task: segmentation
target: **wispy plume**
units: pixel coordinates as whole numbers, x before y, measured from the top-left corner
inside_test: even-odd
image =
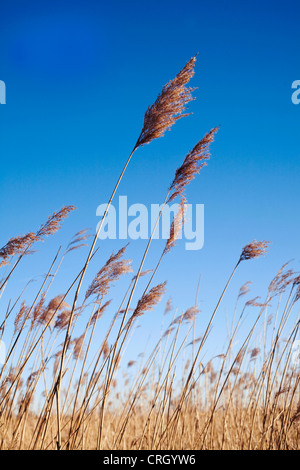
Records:
[[[80,337],[76,338],[72,341],[72,343],[74,346],[73,353],[73,357],[75,360],[82,359],[84,354],[83,346],[84,342],[85,334],[83,333]]]
[[[55,297],[49,301],[47,307],[43,308],[42,307],[44,299],[41,299],[41,304],[40,308],[38,308],[37,312],[33,312],[35,317],[34,321],[40,324],[46,324],[50,321],[52,322],[56,313],[69,309],[70,307],[67,302],[66,302],[62,299],[65,297],[61,294]]]
[[[74,235],[73,239],[72,239],[67,248],[67,253],[80,248],[84,246],[87,246],[87,243],[83,243],[87,240],[87,238],[91,236],[87,233],[88,231],[88,229],[84,229]]]
[[[25,301],[23,301],[20,308],[18,313],[16,316],[14,323],[14,333],[18,332],[23,326],[25,321],[26,321],[26,318],[29,311],[29,307],[26,306]]]
[[[184,312],[184,313],[173,320],[171,324],[172,325],[180,323],[183,321],[188,322],[192,322],[196,320],[198,313],[200,313],[200,311],[197,306],[193,306],[189,308]]]
[[[108,301],[103,304],[104,305],[99,306],[99,307],[96,312],[92,316],[90,324],[93,325],[97,320],[101,318],[103,314],[108,307],[112,301],[113,300],[108,300]]]
[[[140,277],[142,277],[148,275],[151,271],[152,273],[152,269],[147,269],[149,270],[146,270],[140,273],[139,276]],[[134,275],[132,279],[133,280],[135,280],[137,276],[138,275]]]
[[[267,306],[269,302],[265,303],[258,302],[258,299],[260,299],[260,296],[258,296],[254,298],[247,301],[245,305],[248,306],[258,307],[262,308]]]
[[[0,267],[9,264],[9,258],[16,255],[22,256],[27,255],[33,252],[29,250],[34,243],[38,241],[42,241],[44,236],[48,236],[53,234],[61,228],[61,223],[75,207],[73,206],[64,206],[60,211],[56,212],[51,216],[50,216],[45,224],[43,224],[37,232],[30,232],[25,235],[16,237],[10,239],[7,244],[0,249],[0,261],[2,257],[2,261],[0,263]]]
[[[69,205],[70,206],[65,206],[60,209],[59,211],[55,212],[50,216],[48,218],[47,222],[40,227],[36,234],[36,238],[37,240],[41,240],[46,236],[52,235],[58,231],[61,227],[61,222],[68,216],[71,211],[75,210],[75,206]]]
[[[127,323],[126,327],[129,327],[133,321],[137,318],[141,316],[147,311],[153,310],[155,306],[161,299],[165,292],[166,281],[152,288],[149,292],[142,296],[137,305],[131,317]]]
[[[172,300],[173,299],[169,298],[166,304],[164,312],[164,315],[166,315],[170,312],[171,312],[173,308],[172,304]]]
[[[92,282],[86,293],[85,298],[86,299],[92,295],[97,295],[98,297],[102,297],[106,295],[112,282],[117,280],[120,276],[129,272],[132,272],[131,264],[132,260],[126,260],[120,259],[126,250],[126,246],[119,250],[116,254],[112,254],[106,263],[99,271]]]
[[[268,241],[263,241],[259,242],[255,240],[253,240],[253,241],[244,247],[239,261],[254,259],[263,255],[267,252],[270,242]]]
[[[2,261],[0,263],[0,267],[8,264],[8,259],[13,256],[20,255],[24,254],[27,249],[36,241],[36,234],[30,231],[28,234],[11,238],[7,243],[7,244],[0,249],[0,260],[2,257]]]
[[[273,297],[284,292],[289,285],[294,284],[295,284],[295,274],[293,270],[291,269],[286,269],[289,263],[287,262],[281,267],[274,278],[271,282],[269,286],[269,292],[271,295]]]
[[[249,285],[253,283],[251,281],[247,281],[243,286],[241,286],[238,296],[239,299],[241,297],[248,294],[250,290]]]
[[[186,209],[186,204],[185,206],[186,199],[182,196],[181,200],[177,213],[174,218],[171,225],[170,230],[170,235],[166,243],[163,254],[167,253],[175,246],[176,242],[180,235],[184,224],[184,216]]]
[[[54,329],[61,331],[67,328],[69,322],[70,316],[70,310],[68,309],[64,309],[58,314],[54,325]]]
[[[135,147],[136,148],[149,143],[155,139],[163,136],[167,130],[169,130],[177,120],[188,115],[185,112],[187,104],[194,99],[191,94],[194,89],[185,87],[194,74],[194,68],[196,60],[196,56],[191,58],[189,62],[185,66],[176,76],[165,85],[154,103],[147,110],[144,117],[144,124],[142,130]]]
[[[41,316],[44,310],[45,300],[46,294],[44,293],[42,293],[38,302],[35,306],[33,310],[32,317],[31,322],[32,320],[32,327],[33,327]]]
[[[173,200],[178,196],[182,195],[182,194],[186,187],[195,177],[200,171],[203,167],[207,165],[207,161],[210,157],[210,145],[214,140],[214,136],[218,130],[218,126],[206,134],[204,138],[200,140],[188,154],[185,158],[183,163],[176,171],[174,179],[170,187],[171,194],[169,198],[169,202]]]

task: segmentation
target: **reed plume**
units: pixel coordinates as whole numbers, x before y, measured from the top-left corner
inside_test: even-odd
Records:
[[[88,246],[87,245],[86,243],[81,243],[83,242],[89,237],[92,235],[87,234],[87,228],[76,233],[71,241],[68,246],[66,252],[68,253],[76,249],[78,249],[84,246]]]
[[[119,250],[116,254],[112,254],[106,263],[99,271],[92,282],[86,293],[85,298],[86,299],[93,295],[97,295],[98,297],[102,297],[107,294],[111,283],[116,280],[122,275],[132,271],[131,264],[131,260],[120,260],[126,249],[126,246]]]
[[[51,235],[52,235],[58,231],[61,227],[61,222],[68,216],[71,211],[75,210],[75,206],[69,205],[70,206],[65,206],[60,209],[59,211],[55,212],[50,216],[49,215],[48,219],[45,224],[43,224],[37,232],[36,235],[36,240],[42,240],[44,236],[45,237]]]
[[[143,315],[147,311],[153,310],[155,306],[161,299],[165,292],[166,281],[152,288],[148,293],[144,294],[138,302],[137,306],[134,311],[130,319],[128,320],[126,328],[130,326],[135,319]]]
[[[260,348],[253,348],[250,352],[250,358],[252,359],[256,359],[259,354],[260,354]]]
[[[177,213],[174,218],[171,225],[170,230],[170,235],[166,243],[163,253],[164,254],[168,253],[175,245],[178,238],[180,237],[184,223],[184,216],[186,209],[186,204],[185,206],[186,199],[182,196],[181,200]]]
[[[171,310],[172,312],[172,300],[173,299],[169,298],[166,304],[164,312],[164,315],[167,315]]]
[[[286,270],[286,268],[289,263],[285,263],[279,270],[275,277],[274,278],[271,282],[269,286],[269,291],[272,297],[273,297],[279,294],[282,294],[290,284],[295,284],[296,277],[295,279],[294,274],[295,274],[292,269]]]
[[[155,139],[163,136],[167,130],[170,130],[177,120],[190,114],[184,113],[187,105],[190,101],[194,99],[191,94],[194,89],[185,87],[194,74],[194,68],[196,60],[196,56],[191,58],[189,62],[185,66],[176,76],[165,85],[154,103],[148,107],[144,117],[144,124],[140,135],[137,141],[135,148],[142,146],[149,143]]]
[[[61,331],[68,327],[67,326],[69,321],[70,315],[70,311],[69,309],[65,309],[58,313],[54,326],[54,329]]]
[[[200,171],[203,167],[207,165],[207,161],[210,157],[210,153],[209,149],[210,145],[214,140],[214,136],[218,130],[218,127],[215,127],[209,132],[200,140],[188,154],[185,158],[183,163],[176,171],[174,179],[169,189],[170,189],[171,194],[168,201],[170,202],[178,196],[182,194],[186,187],[195,177]]]
[[[95,313],[93,315],[90,322],[90,325],[94,325],[97,320],[101,318],[103,314],[110,304],[112,300],[109,300],[106,302],[101,306],[99,306],[99,307]]]
[[[73,355],[73,359],[77,360],[78,359],[82,359],[84,355],[83,347],[85,334],[83,333],[82,335],[77,338],[76,338],[71,342],[74,344]]]
[[[242,253],[240,257],[239,262],[244,260],[248,260],[256,258],[263,255],[267,252],[270,242],[266,241],[263,241],[259,242],[255,240],[252,241],[252,242],[247,245],[243,248]]]
[[[36,234],[32,232],[28,233],[28,234],[11,238],[7,243],[7,244],[0,249],[0,258],[2,258],[2,262],[0,263],[0,267],[8,264],[8,259],[13,256],[20,255],[24,254],[27,249],[36,241]]]
[[[25,301],[23,301],[20,308],[18,313],[16,316],[14,323],[14,333],[18,332],[23,325],[29,310],[30,309],[26,306]]]
[[[249,293],[250,290],[249,285],[253,283],[251,281],[247,281],[243,286],[241,286],[238,296],[239,299],[240,297],[245,295]]]
[[[27,233],[26,235],[14,237],[9,240],[7,244],[0,249],[0,257],[4,260],[0,263],[0,267],[7,263],[8,258],[12,256],[19,255],[29,254],[28,250],[34,242],[39,241],[44,237],[55,233],[61,226],[60,224],[64,218],[66,218],[70,211],[74,210],[76,208],[73,206],[64,206],[60,211],[56,212],[48,218],[47,222],[41,226],[39,230],[36,233],[32,232]]]
[[[189,322],[195,321],[197,316],[197,315],[200,311],[197,306],[193,306],[189,308],[183,313],[183,314],[177,317],[172,321],[171,326],[177,324],[178,324],[184,321]]]
[[[139,276],[139,277],[143,277],[153,271],[151,270],[153,269],[149,269],[147,270],[146,270],[140,273]],[[132,279],[133,282],[136,278],[137,276],[138,275],[134,275]]]
[[[259,299],[261,298],[258,296],[254,298],[247,301],[245,305],[247,306],[260,307],[261,307],[261,308],[266,306],[268,304],[266,303],[262,303],[258,302],[258,298]]]
[[[61,294],[57,296],[50,300],[46,308],[42,308],[43,303],[45,299],[41,299],[41,306],[37,305],[37,310],[34,314],[35,321],[40,324],[45,325],[51,320],[51,322],[54,321],[54,315],[56,312],[61,311],[64,309],[68,309],[69,305],[63,300],[64,296],[64,295]]]
[[[32,321],[32,327],[34,326],[42,314],[43,310],[44,310],[45,298],[46,297],[45,293],[42,293],[40,297],[40,299],[33,309],[32,318],[31,323]]]

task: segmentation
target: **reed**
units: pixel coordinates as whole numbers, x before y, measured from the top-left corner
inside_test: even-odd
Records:
[[[2,304],[0,324],[0,338],[9,346],[0,373],[0,449],[124,449],[128,450],[217,449],[244,449],[255,450],[299,449],[300,415],[300,388],[299,351],[294,350],[299,330],[300,277],[287,263],[280,268],[269,284],[264,301],[257,297],[249,298],[251,280],[243,284],[236,297],[228,337],[224,336],[224,347],[217,356],[209,357],[209,343],[220,308],[226,296],[233,295],[231,281],[237,275],[241,262],[253,260],[259,264],[269,248],[270,242],[253,240],[238,251],[233,267],[212,311],[205,317],[198,304],[199,282],[194,302],[189,303],[190,307],[181,312],[173,308],[171,298],[166,302],[163,323],[152,348],[128,358],[127,347],[137,336],[145,315],[152,316],[157,323],[157,309],[167,291],[167,281],[152,284],[161,264],[174,249],[185,221],[185,209],[188,187],[211,158],[211,147],[218,131],[217,126],[205,134],[187,154],[175,172],[135,273],[132,268],[132,259],[126,259],[126,245],[112,253],[103,265],[97,241],[108,211],[134,153],[140,148],[163,136],[180,119],[188,115],[187,106],[194,98],[192,94],[195,88],[187,87],[195,71],[196,57],[192,57],[176,76],[165,85],[155,101],[146,111],[142,129],[114,187],[106,210],[95,234],[91,235],[86,229],[79,230],[63,250],[60,246],[41,279],[37,282],[34,296],[27,297],[28,283],[20,288],[5,306],[4,290],[21,269],[23,257],[34,253],[37,244],[57,232],[75,207],[67,205],[49,217],[38,230],[11,238],[0,250],[0,300]],[[170,235],[156,263],[151,256],[152,241],[165,204],[176,199],[180,200],[178,212],[174,217],[170,229]],[[87,250],[82,266],[63,293],[59,292],[58,273],[63,272],[71,253],[81,253]],[[85,276],[92,259],[100,264],[92,281],[87,286]],[[115,311],[111,300],[112,285],[120,307]],[[140,298],[136,299],[138,284],[146,279]],[[146,258],[150,258],[151,269],[143,271]],[[127,284],[124,292],[118,287],[120,279]],[[109,317],[109,327],[105,330],[103,316]],[[272,317],[269,313],[275,301],[276,311]],[[246,318],[249,325],[247,331],[241,327]]]

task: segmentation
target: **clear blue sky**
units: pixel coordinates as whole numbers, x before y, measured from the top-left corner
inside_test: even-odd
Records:
[[[161,203],[168,186],[185,155],[204,134],[214,126],[221,126],[212,149],[212,159],[186,192],[189,203],[205,203],[205,246],[200,252],[187,252],[181,243],[165,259],[156,281],[168,280],[168,294],[179,309],[188,308],[193,302],[199,275],[202,276],[200,297],[204,317],[208,317],[243,246],[254,238],[272,240],[271,250],[266,258],[243,264],[223,305],[223,313],[230,315],[230,307],[240,285],[249,280],[253,281],[253,296],[261,295],[275,272],[284,262],[294,258],[294,268],[299,269],[299,147],[300,106],[292,105],[292,81],[300,79],[299,52],[300,29],[299,24],[300,4],[296,1],[222,1],[207,2],[196,0],[110,1],[19,1],[1,2],[0,21],[0,79],[6,82],[8,104],[0,106],[0,150],[1,160],[0,183],[1,247],[12,236],[34,230],[54,211],[70,203],[78,208],[66,222],[62,231],[43,245],[39,253],[24,262],[23,269],[7,288],[6,300],[32,276],[44,273],[59,243],[65,243],[77,230],[97,225],[96,207],[108,200],[113,186],[141,130],[145,109],[155,100],[163,85],[176,74],[195,53],[199,53],[192,85],[198,87],[195,100],[189,108],[194,114],[178,122],[166,136],[139,150],[132,161],[117,195],[127,195],[130,203]],[[61,283],[72,275],[84,258],[84,251],[69,258]],[[131,242],[128,252],[137,268],[145,242]],[[102,264],[113,249],[118,249],[123,243],[103,243],[97,263]],[[158,241],[153,247],[145,267],[154,267],[162,246]],[[98,265],[92,265],[90,275],[95,274]]]

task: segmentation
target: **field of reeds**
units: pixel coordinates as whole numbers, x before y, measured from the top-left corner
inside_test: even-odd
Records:
[[[300,415],[300,363],[297,345],[299,322],[300,276],[291,269],[288,263],[280,268],[270,283],[264,298],[249,298],[249,282],[241,286],[231,317],[230,333],[222,354],[212,357],[204,356],[204,350],[225,292],[230,292],[231,278],[238,276],[239,266],[266,254],[269,248],[268,241],[246,241],[224,288],[217,299],[207,322],[194,328],[199,311],[197,303],[184,312],[178,312],[169,301],[165,302],[165,328],[163,332],[158,329],[152,351],[124,362],[126,346],[138,334],[136,326],[143,315],[151,315],[166,291],[166,282],[156,284],[155,275],[168,252],[173,249],[184,220],[187,187],[209,160],[213,141],[217,134],[218,128],[212,129],[193,147],[175,173],[162,206],[173,200],[180,201],[178,212],[173,219],[169,237],[158,262],[150,271],[143,268],[154,234],[149,239],[137,271],[133,272],[131,260],[126,257],[126,246],[117,249],[102,265],[91,283],[86,283],[86,274],[92,262],[101,260],[99,246],[105,242],[98,239],[107,213],[124,174],[135,153],[171,129],[177,120],[187,115],[187,105],[193,98],[194,89],[187,86],[193,76],[196,58],[194,56],[175,77],[164,86],[156,101],[146,111],[142,130],[113,190],[106,211],[94,235],[81,229],[64,249],[60,248],[37,285],[33,298],[27,299],[28,282],[5,304],[3,294],[8,284],[13,284],[16,272],[22,269],[23,258],[30,255],[34,264],[34,252],[40,243],[56,233],[75,208],[67,205],[49,217],[36,231],[12,238],[0,249],[0,313],[0,340],[6,349],[0,370],[0,449],[69,449],[181,450],[226,449],[260,450],[299,449]],[[85,262],[69,281],[69,286],[63,294],[51,295],[60,288],[56,284],[57,275],[63,271],[70,252],[82,253],[83,247],[87,252]],[[121,278],[128,281],[124,293],[117,289],[119,308],[111,313],[109,291]],[[246,333],[239,327],[250,309],[252,325]],[[110,325],[106,331],[103,327],[103,314],[110,314]],[[261,340],[258,346],[253,347],[253,339],[259,334]],[[142,281],[143,293],[137,297],[137,287]],[[272,316],[269,311],[270,301],[275,312]],[[84,325],[79,333],[77,325]]]

